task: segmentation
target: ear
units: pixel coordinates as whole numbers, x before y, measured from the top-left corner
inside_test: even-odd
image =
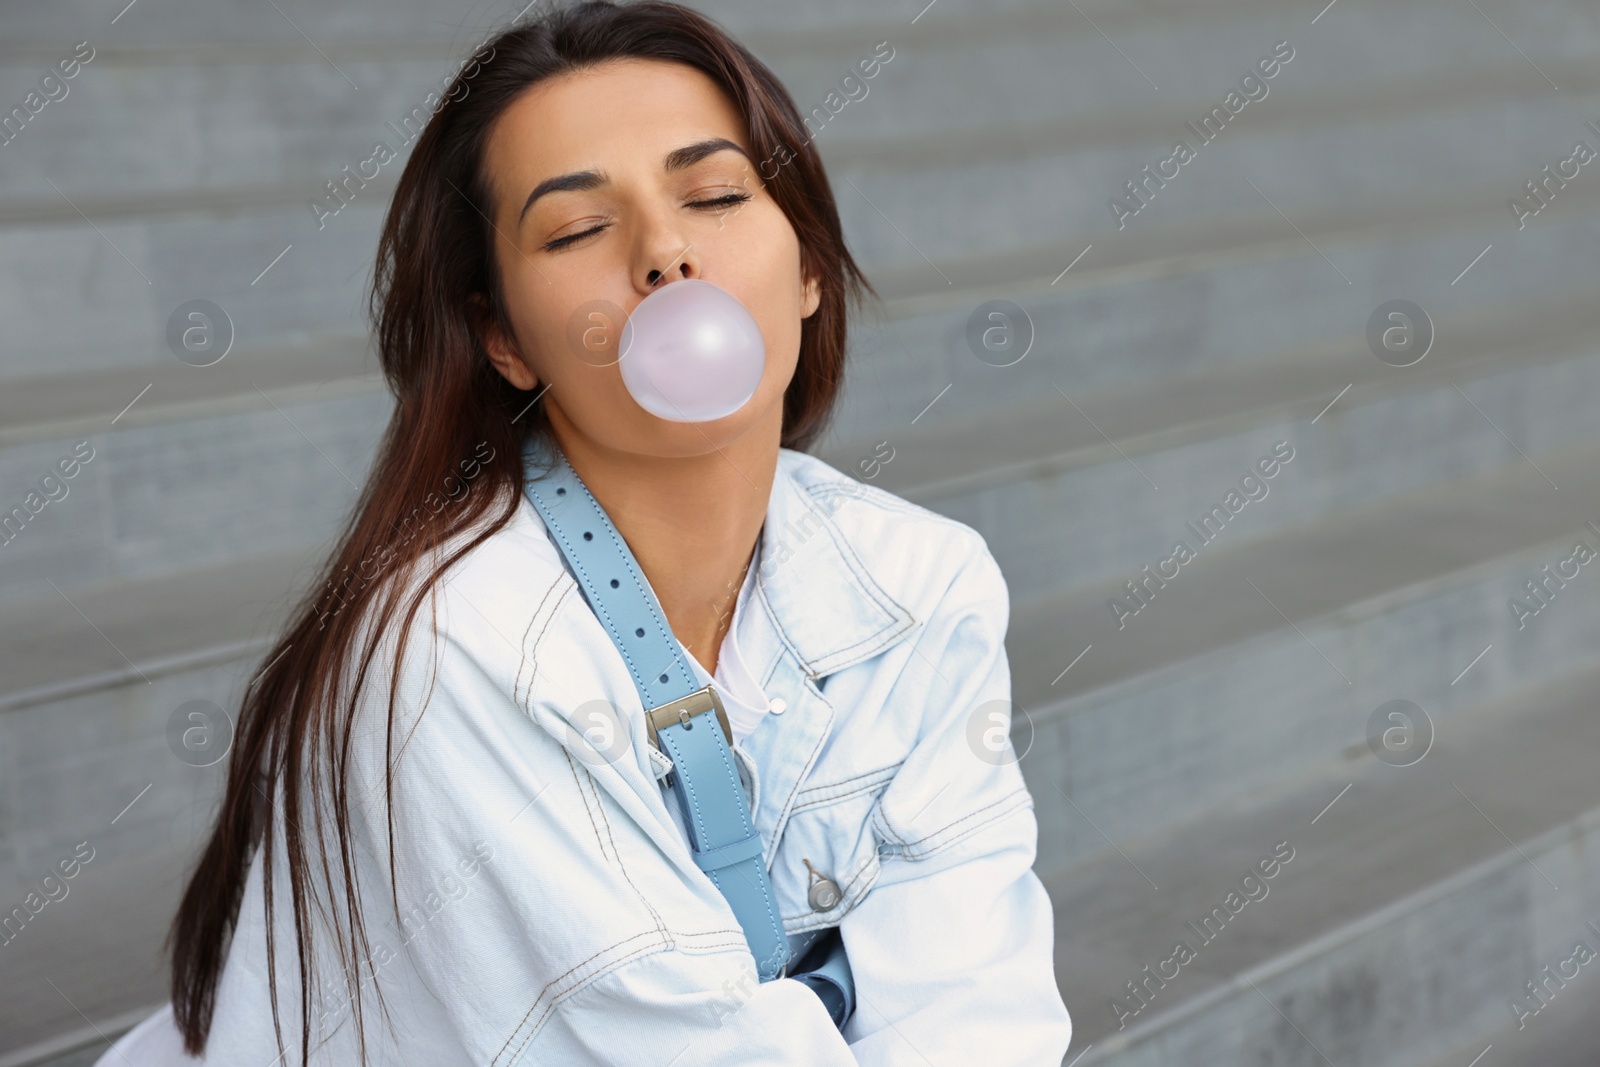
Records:
[[[816,312],[820,305],[820,278],[808,275],[804,280],[802,291],[801,310],[801,319],[808,318]]]
[[[514,387],[523,391],[533,390],[538,384],[538,379],[524,361],[513,339],[507,337],[490,309],[486,298],[481,294],[473,294],[469,299],[469,314],[474,331],[496,370]]]

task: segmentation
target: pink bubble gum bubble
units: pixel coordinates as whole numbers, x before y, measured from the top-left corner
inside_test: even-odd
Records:
[[[662,419],[679,422],[703,422],[722,418],[740,409],[754,395],[764,369],[765,343],[757,322],[737,298],[714,284],[695,278],[668,284],[643,299],[624,325],[619,345],[619,365],[626,388],[641,407]]]

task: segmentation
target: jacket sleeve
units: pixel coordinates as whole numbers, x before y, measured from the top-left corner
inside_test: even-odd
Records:
[[[855,1060],[815,994],[792,978],[758,984],[753,959],[733,918],[698,897],[652,840],[596,782],[588,767],[535,717],[561,711],[561,694],[547,690],[589,684],[571,658],[583,655],[556,612],[528,628],[552,636],[519,658],[515,634],[488,633],[477,593],[445,597],[435,631],[425,604],[402,665],[392,754],[385,760],[385,684],[364,701],[355,757],[366,792],[352,803],[373,846],[362,872],[376,888],[363,924],[394,951],[372,965],[390,991],[420,985],[438,1008],[405,1024],[447,1030],[477,1065],[539,1063],[633,1067],[644,1064],[715,1067],[752,1063],[853,1067]],[[544,663],[546,693],[525,700],[533,662]],[[386,764],[393,786],[392,837],[382,798]],[[385,683],[393,659],[379,655],[373,667]],[[494,641],[513,642],[503,657],[483,651]],[[392,839],[396,874],[390,880],[386,852]]]
[[[872,823],[883,862],[878,882],[840,923],[856,984],[857,1008],[844,1033],[862,1067],[948,1063],[1057,1067],[1069,1046],[1072,1024],[1053,975],[1053,908],[1032,866],[1038,837],[1033,805],[1007,734],[1011,719],[1009,667],[1004,645],[1010,602],[1003,576],[980,537],[921,636],[904,669],[927,672],[930,684],[911,688],[926,695],[922,729],[900,769],[873,809]]]

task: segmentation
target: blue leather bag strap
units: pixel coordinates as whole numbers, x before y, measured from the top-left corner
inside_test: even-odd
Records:
[[[639,692],[652,740],[673,762],[672,786],[689,832],[693,859],[728,901],[755,958],[761,983],[783,977],[791,954],[763,858],[763,847],[732,755],[726,715],[713,688],[700,685],[632,553],[605,512],[557,448],[544,449],[536,436],[524,449],[525,492],[552,535],[594,611],[624,659]]]

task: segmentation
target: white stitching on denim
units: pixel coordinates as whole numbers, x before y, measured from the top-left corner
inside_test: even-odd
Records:
[[[903,845],[908,850],[904,858],[916,860],[925,859],[965,839],[975,832],[1015,810],[1033,806],[1032,796],[1025,787],[1021,787],[991,803]],[[1019,797],[1020,801],[959,832],[949,839],[925,848],[917,847],[926,845],[958,824],[973,819],[1007,801]]]
[[[649,931],[622,940],[597,951],[587,958],[574,965],[560,975],[553,977],[540,991],[533,1003],[492,1059],[489,1067],[494,1067],[519,1033],[528,1022],[529,1018],[551,988],[578,969],[609,952],[641,937],[651,936]],[[535,1025],[534,1030],[537,1030],[549,1013],[549,1008]]]
[[[791,815],[800,811],[828,805],[855,797],[891,783],[903,760],[894,764],[835,782],[816,786],[809,786],[796,793],[796,801],[791,810]],[[836,794],[832,792],[853,782],[859,782],[846,792]],[[817,794],[814,798],[806,799],[809,794]]]

